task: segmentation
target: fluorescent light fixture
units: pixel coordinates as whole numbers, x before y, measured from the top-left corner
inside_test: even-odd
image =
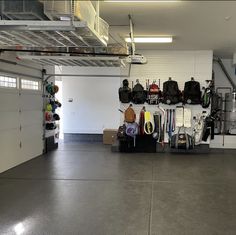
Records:
[[[174,2],[178,2],[181,0],[104,0],[104,2],[115,3],[167,3]]]
[[[134,40],[135,43],[172,43],[173,39],[172,37],[135,37]],[[125,38],[125,41],[129,43],[131,43],[131,38]]]

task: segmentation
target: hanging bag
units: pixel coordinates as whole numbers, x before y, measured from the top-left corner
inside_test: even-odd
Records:
[[[182,149],[186,150],[193,149],[194,146],[193,141],[193,137],[186,133],[186,128],[182,127],[180,127],[177,134],[176,134],[171,137],[170,146],[171,148],[178,149]]]
[[[126,138],[126,125],[124,124],[118,128],[117,137],[118,140],[125,140]]]
[[[201,104],[201,94],[200,83],[196,81],[192,78],[192,80],[187,82],[185,82],[183,98],[184,103],[187,104]]]
[[[144,130],[145,118],[145,110],[146,112],[145,107],[143,107],[140,113],[139,118],[139,133],[140,135],[144,135],[145,134]]]
[[[135,122],[136,118],[136,115],[132,107],[132,105],[131,105],[125,110],[124,115],[124,121],[128,123],[132,123]]]
[[[154,132],[154,127],[155,129],[152,116],[150,112],[145,112],[144,116],[145,116],[144,130],[145,134],[150,135]]]
[[[133,123],[127,123],[126,126],[126,135],[132,137],[134,141],[134,148],[136,145],[136,137],[138,134],[139,128],[137,123],[135,122]]]
[[[148,93],[148,103],[151,105],[157,105],[159,103],[160,95],[160,90],[158,85],[154,82],[149,86]]]
[[[205,88],[204,93],[202,97],[202,107],[204,108],[208,108],[210,106],[211,102],[212,92],[210,88]]]
[[[181,93],[178,87],[178,83],[177,82],[170,79],[170,80],[163,83],[163,98],[162,102],[169,105],[174,104],[176,104],[182,101],[181,98]]]
[[[134,104],[144,104],[146,100],[146,91],[145,91],[143,86],[138,82],[137,83],[133,88],[132,93],[132,100]]]
[[[120,102],[125,103],[127,103],[131,102],[131,98],[132,98],[131,96],[132,92],[131,94],[131,89],[129,87],[129,83],[127,79],[124,79],[123,82],[123,87],[120,87],[119,90],[119,98]]]

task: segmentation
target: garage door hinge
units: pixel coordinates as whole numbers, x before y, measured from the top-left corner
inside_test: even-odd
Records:
[[[22,142],[20,142],[20,148],[22,148]]]
[[[21,113],[21,109],[19,109],[19,113]]]
[[[20,132],[22,130],[22,126],[20,124]]]

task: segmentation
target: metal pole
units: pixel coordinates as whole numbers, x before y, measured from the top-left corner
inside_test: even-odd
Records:
[[[130,77],[127,75],[94,75],[82,74],[84,75],[80,74],[45,74],[49,76],[48,78],[47,76],[47,80],[51,77],[63,76],[66,77]]]
[[[43,75],[48,77],[44,80],[46,82],[49,78],[54,77],[111,77],[126,78],[130,77],[132,64],[129,64],[129,68],[128,73],[127,75],[101,75],[89,74],[91,75],[87,74],[48,74],[46,73]]]
[[[11,61],[3,59],[0,59],[0,62],[9,64],[14,65],[15,65],[27,68],[34,70],[41,71],[41,69],[36,68],[32,66],[26,65]]]
[[[100,25],[98,24],[100,24],[99,20],[100,22],[100,1],[96,1],[96,25],[95,29],[100,35]]]
[[[125,57],[130,56],[127,54],[114,54],[98,53],[91,53],[75,52],[70,52],[66,51],[62,52],[58,51],[53,51],[47,50],[49,51],[38,50],[34,50],[14,49],[0,49],[0,55],[3,52],[17,52],[34,53],[41,53],[62,54],[79,55],[96,56],[104,56],[104,57],[108,56]]]
[[[84,74],[85,75],[77,74],[46,74],[45,72],[44,76],[47,76],[45,80],[44,79],[45,83],[49,78],[54,77],[60,76],[69,77],[111,77],[126,78],[130,77],[131,73],[131,69],[132,65],[130,64],[129,63],[129,67],[128,74],[126,75],[96,75],[92,74],[94,75]]]
[[[132,20],[131,15],[129,15],[130,29],[130,33],[131,43],[132,51],[132,55],[135,55],[135,49],[136,51],[135,46],[134,36],[133,25],[134,27]]]
[[[1,72],[14,75],[22,77],[26,77],[38,79],[42,80],[42,77],[35,76],[26,74],[20,73],[15,72],[2,69],[0,69],[0,73]]]

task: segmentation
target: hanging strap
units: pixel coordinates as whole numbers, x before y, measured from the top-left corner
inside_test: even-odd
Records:
[[[166,113],[167,111],[166,118],[166,131],[168,134],[169,130],[169,111],[167,108]]]
[[[158,118],[158,130],[159,128],[158,137],[158,142],[162,141],[161,140],[161,115],[159,115]]]
[[[172,132],[176,131],[175,130],[175,111],[173,108],[172,121]]]
[[[169,110],[169,117],[168,130],[169,140],[171,138],[172,134],[172,112],[173,111]]]

